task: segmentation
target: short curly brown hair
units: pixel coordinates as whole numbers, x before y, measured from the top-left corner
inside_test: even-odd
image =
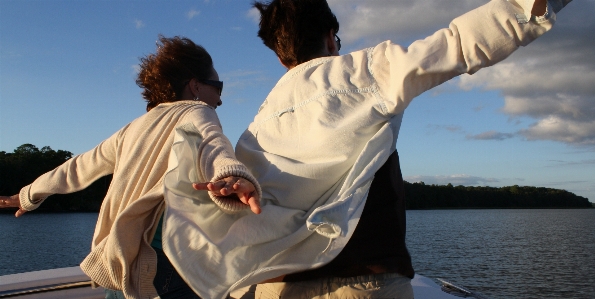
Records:
[[[180,100],[186,83],[190,80],[194,78],[201,80],[208,79],[213,73],[213,62],[211,57],[207,51],[201,46],[196,44],[188,38],[176,36],[172,38],[167,38],[159,34],[156,53],[140,58],[140,71],[136,80],[136,84],[143,89],[142,95],[147,103],[147,112],[161,103],[170,102],[174,102]]]
[[[339,30],[339,23],[325,0],[274,0],[266,3],[257,1],[252,4],[261,14],[258,35],[263,41],[265,45],[274,51],[284,65],[290,68],[317,57],[324,46],[324,37],[331,29],[336,34]]]

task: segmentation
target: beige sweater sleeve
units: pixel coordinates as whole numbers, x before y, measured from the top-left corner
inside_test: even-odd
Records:
[[[200,106],[187,115],[187,119],[193,123],[203,138],[198,150],[198,163],[197,168],[201,172],[201,176],[212,182],[231,176],[241,177],[251,182],[255,186],[256,192],[260,197],[262,193],[259,183],[243,163],[237,160],[232,144],[229,140],[223,133],[221,125],[214,109],[206,106]],[[234,212],[240,209],[246,209],[250,207],[242,204],[236,201],[228,201],[209,192],[210,197],[223,209],[227,212]]]
[[[120,130],[91,150],[80,155],[75,156],[56,168],[40,176],[32,183],[22,188],[19,194],[21,207],[28,211],[34,210],[49,196],[53,194],[66,194],[75,192],[84,189],[98,179],[106,175],[113,173],[116,161],[116,145],[122,133],[128,127],[125,127]]]
[[[522,6],[513,0],[494,0],[453,20],[447,28],[438,31],[425,39],[416,41],[406,48],[387,42],[378,45],[372,50],[370,70],[377,82],[384,105],[383,112],[389,115],[401,113],[416,96],[454,77],[464,73],[472,74],[482,68],[490,66],[506,58],[521,46],[525,46],[549,30],[555,21],[555,15],[549,6],[545,16],[538,17],[526,16],[525,12],[532,7],[533,0],[519,0]]]

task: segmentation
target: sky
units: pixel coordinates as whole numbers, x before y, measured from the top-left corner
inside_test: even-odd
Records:
[[[252,120],[268,93],[285,72],[272,51],[265,47],[257,36],[259,14],[250,5],[252,1],[235,0],[118,1],[114,0],[0,0],[0,151],[11,152],[24,143],[70,151],[77,155],[87,151],[145,112],[145,103],[135,82],[140,57],[155,52],[158,35],[187,37],[206,48],[212,56],[220,77],[225,83],[222,97],[223,105],[217,110],[225,133],[234,145]],[[564,189],[595,202],[595,48],[595,0],[575,0],[559,13],[557,23],[550,32],[495,66],[481,70],[473,75],[463,75],[426,92],[414,100],[406,110],[397,144],[405,181],[472,186],[532,186]],[[447,26],[452,19],[487,2],[487,0],[328,0],[329,4],[339,20],[343,54],[373,46],[387,39],[405,46]]]

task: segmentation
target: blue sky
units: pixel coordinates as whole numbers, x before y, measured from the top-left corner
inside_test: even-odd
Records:
[[[148,1],[0,0],[0,151],[12,152],[18,146],[25,143],[65,150],[78,154],[89,150],[123,126],[145,112],[145,105],[134,82],[139,57],[154,52],[158,34],[185,36],[204,46],[212,55],[218,72],[225,85],[219,114],[226,134],[234,144],[251,121],[268,92],[285,72],[274,54],[257,39],[257,14],[249,8],[251,1],[226,0],[194,1]],[[464,75],[423,94],[412,102],[406,111],[397,146],[406,180],[437,184],[480,186],[535,186],[565,189],[595,201],[595,54],[595,0],[578,0],[571,3],[558,16],[558,22],[552,31],[496,66],[482,70],[473,76]],[[487,0],[416,0],[400,1],[328,0],[341,24],[342,53],[361,49],[389,39],[405,46],[446,26],[452,18],[483,4]]]

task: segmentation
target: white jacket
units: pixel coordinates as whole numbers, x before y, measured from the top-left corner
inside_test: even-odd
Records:
[[[269,94],[249,128],[241,137],[236,147],[237,156],[251,171],[261,184],[263,195],[262,215],[254,215],[249,213],[229,215],[210,209],[211,217],[189,231],[189,240],[184,245],[196,250],[192,253],[183,252],[183,246],[175,247],[181,255],[171,261],[195,291],[203,298],[222,298],[231,290],[263,281],[280,275],[321,266],[332,260],[343,248],[353,233],[365,204],[368,190],[374,175],[394,150],[404,110],[414,97],[460,74],[474,72],[504,59],[521,46],[525,46],[552,27],[555,17],[551,7],[544,17],[528,19],[523,14],[531,9],[533,1],[523,1],[523,7],[505,0],[493,0],[487,4],[455,19],[448,28],[440,30],[426,39],[417,41],[405,48],[387,41],[374,47],[340,56],[315,59],[297,66],[286,73]],[[206,215],[198,211],[189,211],[189,205],[175,209],[177,215]]]

